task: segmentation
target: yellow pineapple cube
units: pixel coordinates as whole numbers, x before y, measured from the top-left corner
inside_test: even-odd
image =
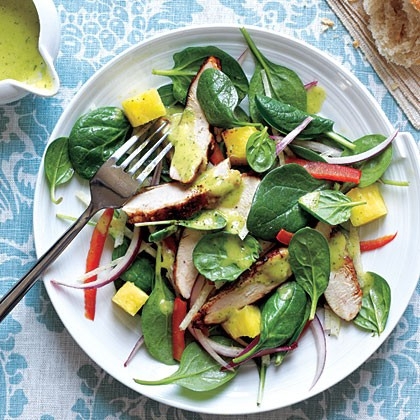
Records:
[[[249,138],[253,133],[257,131],[256,127],[250,126],[244,126],[242,127],[236,127],[229,129],[224,130],[222,133],[222,137],[224,142],[226,146],[226,153],[229,158],[232,165],[247,165],[246,152],[246,145]]]
[[[387,214],[387,209],[384,200],[377,184],[372,184],[364,188],[355,187],[346,194],[353,201],[361,201],[367,203],[356,206],[351,209],[351,215],[350,220],[353,225],[357,227],[366,224],[379,218]]]
[[[133,316],[140,310],[147,300],[149,296],[142,290],[133,283],[128,280],[115,294],[112,299],[112,301],[128,313]]]
[[[234,309],[230,311],[228,319],[221,324],[225,330],[232,338],[236,339],[240,337],[248,337],[253,338],[257,336],[260,332],[261,328],[261,315],[260,311],[258,307],[254,305],[247,305],[240,309]]]
[[[122,106],[126,116],[133,127],[137,127],[162,116],[166,115],[166,109],[156,88],[152,88],[135,96],[127,99],[122,102]]]

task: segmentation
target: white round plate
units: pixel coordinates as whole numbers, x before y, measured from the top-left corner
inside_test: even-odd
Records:
[[[266,411],[290,405],[306,399],[332,386],[350,374],[372,355],[390,333],[404,312],[418,280],[420,271],[419,247],[420,225],[418,210],[420,199],[420,166],[417,149],[411,136],[402,134],[394,144],[395,154],[394,161],[387,173],[387,178],[410,181],[409,187],[384,186],[382,190],[390,213],[363,233],[365,237],[375,237],[398,231],[396,239],[384,249],[367,253],[363,257],[364,269],[378,273],[389,281],[392,291],[392,303],[386,331],[378,338],[351,325],[344,326],[338,338],[327,338],[327,359],[325,369],[318,383],[310,390],[316,368],[316,352],[314,339],[310,332],[305,335],[297,350],[288,356],[280,368],[269,367],[262,406],[256,406],[258,374],[253,364],[245,365],[234,380],[220,389],[209,393],[193,393],[175,385],[157,386],[141,386],[134,383],[133,378],[163,378],[176,369],[158,364],[142,349],[127,367],[122,366],[140,334],[140,319],[125,314],[111,303],[114,287],[110,285],[99,291],[95,322],[84,319],[83,292],[51,285],[50,280],[76,281],[75,277],[83,272],[91,230],[87,227],[45,274],[44,282],[52,302],[66,328],[89,357],[116,379],[131,388],[155,400],[190,411],[218,414],[240,414]],[[146,89],[168,83],[169,79],[152,75],[152,68],[164,69],[173,67],[172,54],[188,46],[199,45],[215,45],[238,57],[245,51],[245,43],[238,27],[212,26],[180,29],[149,40],[124,52],[96,73],[77,94],[63,114],[50,138],[68,135],[77,117],[93,108],[109,105],[119,106],[124,98]],[[389,134],[392,130],[388,120],[373,98],[356,78],[326,55],[304,43],[275,33],[254,28],[248,28],[256,44],[271,61],[285,65],[297,71],[304,83],[316,80],[327,90],[327,98],[321,113],[336,121],[335,130],[353,139],[371,133]],[[84,207],[75,196],[79,190],[88,191],[87,186],[75,181],[57,192],[65,197],[59,207],[51,203],[41,166],[36,189],[34,215],[34,231],[37,254],[41,255],[69,225],[56,217],[57,212],[78,217]],[[245,61],[245,69],[249,77],[254,67],[250,54]]]

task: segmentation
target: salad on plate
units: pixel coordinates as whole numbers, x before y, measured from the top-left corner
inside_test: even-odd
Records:
[[[398,132],[389,135],[369,133],[358,139],[349,139],[334,129],[334,121],[319,115],[326,93],[316,80],[301,80],[296,71],[265,58],[245,28],[241,30],[247,47],[241,56],[235,58],[216,46],[190,46],[173,55],[174,65],[172,69],[154,69],[153,74],[168,77],[168,84],[141,92],[122,101],[121,107],[107,106],[94,109],[80,116],[68,136],[57,138],[46,148],[44,170],[53,203],[60,203],[56,189],[76,178],[89,180],[105,160],[129,137],[154,128],[162,119],[168,122],[167,135],[173,148],[140,191],[119,210],[106,209],[95,222],[82,282],[53,281],[56,285],[81,289],[85,299],[85,316],[95,322],[97,289],[110,283],[115,284],[114,307],[140,319],[142,333],[134,349],[128,349],[127,365],[138,351],[145,351],[160,363],[179,366],[175,372],[164,378],[134,378],[137,383],[150,386],[174,383],[194,391],[208,391],[220,387],[233,379],[244,363],[255,363],[260,379],[256,400],[261,404],[267,369],[272,365],[279,366],[299,349],[299,340],[310,330],[317,343],[318,361],[312,387],[321,376],[326,357],[325,334],[338,335],[341,324],[351,324],[366,331],[366,338],[383,333],[391,306],[391,292],[386,278],[362,266],[361,253],[384,247],[396,237],[396,231],[370,240],[360,240],[359,228],[387,216],[387,207],[381,192],[389,184],[405,185],[383,178],[392,160],[392,141]],[[113,243],[112,262],[101,261],[105,242]],[[251,59],[255,70],[249,80],[241,64]],[[71,220],[74,215],[58,215]]]

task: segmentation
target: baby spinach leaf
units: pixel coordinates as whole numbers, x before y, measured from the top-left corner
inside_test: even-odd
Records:
[[[276,129],[283,134],[287,134],[301,124],[309,115],[309,114],[285,102],[262,95],[256,95],[255,99],[257,108],[263,118],[268,124]],[[334,121],[319,116],[313,115],[313,119],[299,135],[299,138],[306,139],[312,139],[323,134],[333,131]]]
[[[249,95],[250,103],[254,101],[255,95],[260,94],[271,95],[271,97],[281,100],[286,103],[290,104],[299,109],[306,112],[307,106],[307,98],[306,91],[302,82],[296,72],[284,66],[272,62],[265,57],[257,47],[249,34],[245,28],[240,29],[247,43],[257,62],[255,71],[251,79]],[[263,70],[269,84],[271,92],[265,92],[262,74]],[[252,113],[253,117],[256,117],[255,112]],[[260,121],[258,118],[256,121]]]
[[[261,311],[261,331],[259,340],[256,345],[248,351],[233,359],[234,363],[240,363],[252,356],[263,350],[276,348],[282,346],[290,340],[295,334],[296,330],[300,328],[307,313],[307,296],[304,289],[295,281],[290,281],[279,286],[276,290],[267,300],[264,304]]]
[[[159,87],[158,90],[159,95],[165,107],[171,107],[177,104],[177,102],[178,102],[173,93],[173,85],[171,84],[167,84]]]
[[[295,164],[287,164],[272,170],[263,178],[254,195],[247,221],[247,226],[250,233],[256,237],[267,240],[275,240],[275,237],[281,228],[285,229],[290,232],[295,232],[302,227],[306,226],[311,216],[299,206],[298,202],[299,198],[309,192],[326,188],[328,184],[323,181],[314,179],[303,167]]]
[[[236,376],[237,371],[229,370],[222,370],[220,364],[216,361],[204,350],[195,342],[191,342],[185,349],[182,355],[178,370],[168,377],[158,380],[149,380],[135,379],[136,383],[144,385],[152,385],[177,384],[185,388],[198,392],[209,391],[219,387],[232,379]]]
[[[373,332],[379,335],[384,331],[388,317],[391,303],[391,291],[389,286],[385,279],[376,273],[370,272],[366,272],[362,278],[362,289],[363,291],[362,306],[359,313],[353,321],[357,325],[362,328]]]
[[[249,234],[242,240],[237,235],[222,231],[208,234],[202,237],[196,246],[193,252],[193,261],[195,266],[200,273],[209,280],[216,281],[223,280],[228,281],[232,281],[238,278],[241,273],[248,269],[259,256],[261,249],[259,242]]]
[[[353,207],[364,204],[366,202],[356,202],[351,200],[351,199],[341,192],[336,190],[325,190],[321,191],[314,191],[306,194],[299,198],[298,202],[303,209],[307,211],[319,220],[334,226],[345,222],[350,218],[352,206]]]
[[[145,222],[136,224],[138,227],[143,225],[147,226],[166,225],[176,225],[198,230],[215,230],[222,229],[226,226],[227,222],[225,217],[219,210],[215,209],[209,210],[203,210],[196,213],[195,215],[188,219],[170,220]]]
[[[197,91],[197,98],[209,124],[217,127],[226,128],[230,128],[234,126],[241,125],[245,123],[238,120],[236,111],[239,101],[238,93],[230,79],[220,70],[210,68],[202,72],[198,80]]]
[[[247,141],[246,150],[246,157],[249,165],[255,172],[260,173],[265,172],[274,166],[276,158],[276,149],[275,142],[270,137],[267,132],[267,126],[262,131],[258,131],[252,134]]]
[[[145,344],[148,351],[152,357],[159,361],[168,365],[171,365],[176,363],[172,355],[172,328],[171,324],[174,301],[174,294],[167,286],[161,272],[161,247],[158,245],[156,260],[155,283],[154,287],[142,310],[142,330]]]
[[[116,107],[101,107],[81,116],[74,125],[69,136],[69,157],[74,169],[77,174],[86,179],[91,179],[100,167],[112,154],[112,153],[124,143],[131,126],[121,109]]]
[[[166,70],[160,70],[156,69],[152,70],[153,74],[171,77],[173,84],[173,96],[178,101],[185,104],[188,90],[192,80],[195,76],[206,58],[212,56],[216,57],[220,59],[223,72],[230,78],[236,89],[238,94],[239,102],[248,94],[248,80],[239,62],[227,53],[215,46],[200,46],[198,47],[189,47],[179,52],[175,53],[173,57],[174,65],[172,69]]]
[[[374,183],[382,176],[389,166],[392,160],[392,147],[390,144],[384,151],[377,155],[354,165],[354,166],[362,171],[362,173],[358,187],[365,187]],[[347,156],[365,152],[382,143],[386,138],[385,136],[378,134],[371,134],[362,137],[354,141],[355,148],[352,151],[347,149],[343,151],[342,156]]]
[[[297,231],[293,236],[289,245],[289,256],[291,268],[297,281],[311,298],[312,304],[309,319],[311,320],[314,318],[319,297],[323,294],[328,285],[330,272],[330,253],[328,243],[324,236],[319,232],[309,227],[305,227]]]
[[[49,187],[51,201],[58,205],[62,201],[62,197],[58,198],[55,197],[55,191],[57,186],[64,184],[70,180],[73,176],[74,170],[70,161],[68,151],[68,137],[60,137],[53,141],[47,148],[44,159],[44,171]]]
[[[121,274],[120,278],[123,282],[130,281],[145,292],[150,294],[154,281],[155,274],[154,265],[154,261],[153,261],[143,253],[137,256],[137,257],[126,271]],[[113,249],[112,258],[115,259],[124,256],[129,245],[129,241],[125,237],[123,244]]]

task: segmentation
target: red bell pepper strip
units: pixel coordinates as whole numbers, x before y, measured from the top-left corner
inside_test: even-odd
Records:
[[[86,272],[89,272],[99,267],[100,262],[103,251],[108,234],[109,227],[113,218],[114,210],[112,209],[106,209],[100,217],[95,227],[90,241],[90,245],[86,261]],[[90,320],[94,320],[96,304],[96,289],[88,289],[84,291],[85,317]],[[98,277],[94,275],[85,280],[85,283],[95,281]]]
[[[326,163],[327,162],[310,161],[303,159],[291,157],[286,157],[286,163],[294,163],[303,166],[314,178],[321,179],[329,180],[339,182],[348,182],[358,184],[360,180],[361,174],[360,170],[352,167],[343,165]]]
[[[173,358],[178,361],[180,361],[183,352],[185,348],[185,330],[182,330],[179,328],[181,323],[185,317],[187,313],[187,302],[180,297],[176,297],[174,301],[174,307],[172,317],[172,338]]]
[[[396,236],[397,232],[394,234],[386,235],[375,239],[360,241],[360,250],[361,252],[373,250],[380,248],[386,245],[392,241]]]
[[[225,158],[221,149],[219,145],[215,142],[213,142],[210,147],[209,161],[214,165],[216,165],[223,161]]]
[[[293,235],[294,234],[282,228],[277,234],[276,237],[277,241],[285,245],[289,245],[291,239]]]

